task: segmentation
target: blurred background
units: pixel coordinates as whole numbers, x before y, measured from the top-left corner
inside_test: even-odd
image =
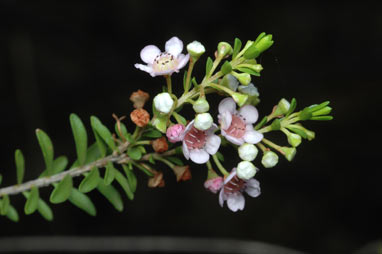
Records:
[[[140,62],[139,52],[145,45],[154,44],[163,50],[166,40],[177,35],[186,44],[194,40],[201,41],[208,50],[196,68],[195,73],[199,79],[204,72],[206,58],[213,55],[219,41],[233,42],[236,36],[243,41],[254,40],[260,32],[273,33],[275,44],[259,59],[264,68],[261,77],[253,80],[259,90],[262,100],[258,107],[261,117],[269,113],[280,98],[296,98],[300,108],[327,100],[332,102],[334,120],[330,122],[310,122],[305,125],[316,132],[316,139],[301,145],[293,162],[289,163],[282,159],[276,168],[260,170],[256,177],[261,183],[262,195],[255,199],[247,197],[245,211],[233,213],[226,208],[219,208],[217,195],[206,192],[203,187],[207,170],[191,163],[193,180],[177,184],[173,175],[164,168],[166,188],[152,189],[147,187],[145,176],[140,175],[136,198],[133,202],[125,200],[125,210],[120,214],[96,192],[90,194],[98,209],[98,214],[94,219],[68,203],[53,206],[55,217],[54,222],[46,222],[37,213],[30,216],[22,215],[18,225],[0,217],[0,237],[41,235],[60,236],[172,236],[234,239],[264,242],[310,253],[350,253],[382,238],[381,176],[379,139],[381,126],[377,122],[380,111],[382,16],[378,5],[355,3],[292,2],[277,4],[260,1],[191,1],[187,2],[143,1],[34,1],[0,0],[0,95],[1,135],[0,172],[4,177],[3,186],[15,183],[14,149],[23,149],[27,165],[26,180],[38,175],[44,164],[34,132],[37,127],[45,130],[54,142],[56,155],[67,155],[72,162],[76,158],[68,116],[73,112],[79,115],[89,128],[89,117],[96,114],[109,128],[115,123],[110,114],[129,115],[133,108],[128,98],[137,88],[156,94],[166,82],[160,77],[155,78],[134,68],[134,64]],[[11,199],[21,213],[24,203],[24,197],[16,196]],[[181,87],[182,74],[173,75],[173,85]],[[270,137],[284,145],[284,137],[276,135]],[[50,190],[40,190],[41,195],[48,198]],[[235,165],[239,161],[235,159],[227,163],[227,167]],[[218,103],[220,97],[210,97],[211,101]]]

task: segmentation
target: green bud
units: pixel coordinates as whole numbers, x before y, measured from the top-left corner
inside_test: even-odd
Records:
[[[202,114],[197,114],[196,118],[195,116],[194,126],[196,129],[204,131],[208,129],[212,126],[213,122],[213,120],[212,116],[208,113],[200,113]]]
[[[256,157],[258,153],[258,150],[256,146],[252,144],[246,143],[245,143],[239,147],[238,150],[239,156],[242,160],[247,161],[253,161]]]
[[[235,76],[242,85],[247,85],[251,82],[251,78],[250,74],[246,73],[239,73],[241,74],[234,72],[232,72],[232,75]]]
[[[243,94],[236,92],[235,92],[231,95],[234,100],[240,107],[244,105],[246,102],[248,98],[248,95],[247,94]]]
[[[224,61],[226,62],[222,65],[221,70],[221,72],[225,75],[231,73],[232,69],[232,67],[229,61]]]
[[[290,133],[289,135],[288,133],[287,140],[288,138],[288,143],[294,147],[296,147],[301,144],[302,139],[300,135],[294,133]]]
[[[261,161],[262,165],[266,168],[271,168],[278,164],[278,155],[272,151],[265,151]]]
[[[284,153],[285,158],[289,161],[292,161],[296,154],[296,152],[297,152],[295,147],[282,147],[281,149]]]
[[[230,44],[226,42],[220,42],[218,45],[218,52],[217,50],[218,57],[221,57],[222,58],[228,55],[231,55],[233,52],[233,50]]]
[[[204,113],[208,111],[209,109],[209,105],[208,101],[204,98],[200,98],[193,104],[193,108],[196,113]]]
[[[201,55],[205,53],[205,48],[201,43],[197,41],[193,41],[187,45],[187,50],[190,55],[190,56],[194,58],[194,60],[197,60]]]
[[[273,45],[274,41],[272,41],[272,35],[270,34],[265,36],[258,41],[258,43],[255,43],[256,47],[260,52],[261,53],[263,52]]]
[[[282,114],[286,114],[289,110],[290,106],[289,100],[288,102],[285,98],[282,98],[279,102],[277,106],[277,107],[280,111]]]
[[[312,114],[309,108],[304,108],[299,114],[299,119],[302,120],[302,121],[311,119],[312,115]]]
[[[315,111],[312,113],[312,117],[313,116],[328,115],[332,110],[333,109],[329,106],[327,106],[317,111]]]
[[[232,91],[236,91],[238,87],[239,83],[238,81],[233,75],[229,74],[224,76],[221,82],[221,85],[226,87],[232,90]]]
[[[237,166],[237,175],[240,179],[247,180],[248,180],[254,177],[257,171],[257,169],[251,162],[247,161],[241,161]]]

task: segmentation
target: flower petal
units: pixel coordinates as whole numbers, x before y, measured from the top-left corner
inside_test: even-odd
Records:
[[[245,205],[245,201],[244,196],[240,193],[236,193],[238,194],[232,194],[228,196],[227,201],[228,208],[232,211],[235,212],[239,210],[243,210]]]
[[[254,197],[256,197],[260,195],[261,193],[259,180],[258,182],[257,180],[253,178],[249,180],[248,179],[247,184],[245,190],[249,196]]]
[[[223,207],[225,198],[224,192],[224,188],[223,187],[220,191],[219,196],[219,203],[221,207]]]
[[[222,132],[222,135],[230,142],[237,145],[242,145],[244,143],[244,139],[242,138],[236,138],[231,136],[227,134]]]
[[[183,141],[182,148],[183,153],[186,159],[188,160],[190,157],[190,153],[187,146],[185,141]]]
[[[182,68],[188,63],[190,55],[189,54],[185,55],[184,54],[180,54],[178,57],[178,64],[177,68],[178,70]]]
[[[246,123],[247,124],[251,124],[255,123],[258,119],[258,112],[256,108],[254,106],[250,105],[246,105],[241,108],[240,107],[239,113],[243,116]]]
[[[232,120],[232,114],[230,112],[226,111],[224,112],[218,116],[220,121],[221,127],[221,128],[225,130],[228,129],[231,124]]]
[[[247,130],[243,137],[243,138],[246,143],[255,144],[259,143],[263,138],[263,134],[254,130]]]
[[[202,164],[206,163],[209,159],[210,156],[209,155],[204,149],[193,149],[191,150],[190,151],[190,159],[194,162],[198,164]]]
[[[224,99],[219,103],[219,113],[222,114],[226,111],[227,111],[233,114],[236,110],[236,104],[234,100],[230,97],[228,97]]]
[[[183,43],[179,38],[174,36],[166,42],[165,47],[166,52],[172,54],[176,59],[181,52],[182,52],[183,48]]]
[[[153,64],[154,60],[161,52],[159,48],[157,46],[153,45],[148,45],[141,50],[140,55],[141,59],[146,63],[151,64]]]
[[[151,66],[139,64],[135,64],[134,66],[138,69],[146,72],[153,76],[153,68],[152,70]]]
[[[224,183],[225,184],[229,182],[236,174],[236,168],[233,168],[229,175],[225,178]]]
[[[211,135],[207,138],[206,142],[205,149],[209,154],[214,155],[218,150],[220,146],[221,142],[221,138],[219,136],[215,135]]]

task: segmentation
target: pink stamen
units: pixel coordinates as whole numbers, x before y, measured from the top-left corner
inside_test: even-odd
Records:
[[[227,130],[225,130],[226,133],[231,136],[237,138],[241,138],[244,136],[246,129],[246,125],[243,119],[240,117],[234,114],[233,113],[231,124]]]
[[[188,148],[191,149],[199,149],[203,148],[206,142],[206,136],[207,136],[205,132],[197,129],[193,126],[190,131],[188,131],[184,138],[184,142],[185,141]]]

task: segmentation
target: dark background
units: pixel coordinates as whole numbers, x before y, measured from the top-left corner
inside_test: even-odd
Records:
[[[254,82],[260,91],[262,102],[258,107],[261,116],[268,114],[279,99],[296,97],[300,108],[330,99],[333,109],[334,120],[330,122],[310,122],[306,126],[316,131],[316,140],[302,144],[294,161],[289,163],[282,159],[277,168],[261,170],[257,175],[262,187],[262,195],[255,199],[247,198],[245,211],[234,213],[219,207],[217,196],[206,192],[203,187],[205,169],[192,164],[193,181],[177,184],[166,168],[166,189],[148,189],[144,175],[139,175],[140,181],[134,202],[126,201],[124,213],[117,213],[97,192],[90,195],[98,208],[98,215],[94,219],[69,204],[54,205],[55,221],[46,223],[37,213],[31,216],[21,215],[21,222],[15,224],[5,219],[0,220],[0,236],[39,235],[164,235],[231,238],[260,241],[284,246],[312,253],[348,253],[382,237],[381,177],[378,117],[380,107],[381,29],[382,21],[381,10],[378,6],[360,2],[335,4],[292,2],[281,4],[268,4],[263,1],[193,1],[172,3],[159,1],[0,1],[0,98],[1,134],[0,173],[4,175],[4,186],[15,182],[13,159],[14,150],[21,147],[27,160],[27,180],[35,177],[44,164],[33,132],[37,127],[49,133],[55,145],[55,155],[68,155],[72,162],[75,155],[68,117],[74,111],[89,125],[89,115],[97,115],[108,127],[113,125],[111,114],[128,115],[133,108],[128,99],[131,92],[139,88],[154,94],[160,91],[164,80],[135,69],[133,65],[140,61],[139,52],[145,45],[156,44],[163,50],[165,41],[175,35],[187,43],[198,39],[208,50],[195,70],[200,80],[207,55],[212,55],[219,41],[231,42],[238,36],[242,41],[253,40],[263,31],[274,35],[275,45],[260,58],[264,69],[262,78],[255,78]],[[20,195],[11,199],[21,213],[24,200]],[[174,82],[180,84],[182,77],[174,74]],[[211,97],[211,101],[218,102],[219,97]],[[48,197],[49,193],[46,189],[42,195]],[[234,166],[238,158],[230,162]]]

